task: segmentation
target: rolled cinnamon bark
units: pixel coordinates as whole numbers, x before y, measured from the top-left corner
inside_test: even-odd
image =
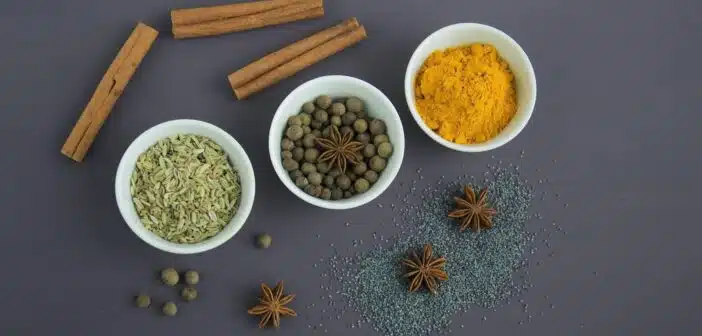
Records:
[[[223,5],[212,6],[196,8],[180,9],[175,9],[171,11],[171,20],[173,26],[182,25],[187,25],[219,20],[235,17],[243,16],[266,11],[289,5],[295,2],[306,1],[304,0],[266,0],[262,1],[247,2]]]
[[[139,65],[156,39],[158,34],[156,30],[142,23],[138,24],[122,47],[102,78],[91,98],[62,147],[61,153],[78,162],[83,160],[99,131]]]
[[[361,26],[351,31],[338,36],[328,41],[277,67],[261,76],[242,86],[233,90],[238,99],[245,99],[253,94],[258,92],[291,76],[304,69],[329,57],[366,38],[367,34],[364,27]]]
[[[171,28],[175,39],[179,39],[210,36],[248,30],[302,20],[320,17],[324,15],[324,11],[322,5],[322,0],[310,0],[306,1],[298,2],[289,5],[258,13],[237,17],[188,25],[177,25]]]
[[[359,27],[359,24],[356,18],[351,18],[304,39],[296,42],[278,51],[271,53],[260,59],[236,71],[228,76],[229,83],[234,90],[252,80],[310,50],[340,35]]]

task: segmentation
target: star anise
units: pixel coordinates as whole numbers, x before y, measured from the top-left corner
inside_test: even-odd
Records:
[[[280,281],[273,290],[265,283],[261,284],[262,295],[259,299],[260,304],[257,305],[248,310],[248,313],[252,315],[262,315],[261,320],[259,324],[259,328],[264,328],[271,320],[274,327],[278,328],[280,325],[280,316],[297,316],[296,312],[292,309],[285,306],[293,300],[295,296],[294,294],[283,296],[283,281]]]
[[[361,159],[359,151],[364,147],[363,143],[355,141],[351,141],[353,136],[352,132],[347,132],[342,136],[337,127],[332,125],[330,131],[329,138],[315,138],[317,144],[321,146],[324,151],[318,158],[318,162],[329,162],[330,167],[337,166],[344,174],[349,161],[354,164],[360,163]]]
[[[483,229],[489,229],[493,227],[492,218],[496,213],[496,209],[488,207],[487,200],[487,187],[481,190],[477,198],[473,189],[469,186],[464,186],[464,198],[455,197],[456,209],[448,214],[449,217],[461,219],[460,228],[461,233],[467,228],[471,228],[472,231],[479,232]]]
[[[423,249],[423,253],[422,258],[419,258],[414,250],[411,254],[411,258],[405,259],[401,263],[407,267],[407,272],[404,276],[410,279],[411,277],[409,291],[411,292],[415,292],[423,285],[433,294],[437,294],[436,288],[438,284],[438,281],[444,281],[448,279],[448,275],[443,269],[443,268],[447,260],[443,257],[434,258],[432,255],[432,248],[430,244],[426,244]]]

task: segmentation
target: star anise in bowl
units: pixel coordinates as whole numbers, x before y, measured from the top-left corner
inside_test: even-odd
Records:
[[[296,312],[292,309],[286,306],[289,303],[294,299],[295,295],[293,294],[283,296],[283,281],[280,281],[274,289],[271,289],[267,284],[263,283],[261,285],[262,294],[259,300],[259,304],[248,310],[248,313],[252,315],[261,315],[261,320],[259,324],[259,328],[264,328],[271,322],[277,329],[280,325],[280,316],[297,316]]]
[[[452,218],[460,219],[460,231],[462,232],[468,228],[475,232],[479,232],[483,229],[489,229],[493,227],[492,218],[496,213],[496,210],[488,206],[487,199],[487,188],[482,189],[479,193],[477,197],[473,189],[469,186],[464,186],[464,192],[465,194],[463,198],[455,197],[456,209],[447,215]]]
[[[403,277],[410,278],[409,292],[414,292],[423,286],[433,294],[437,294],[437,290],[438,282],[447,280],[448,276],[443,268],[446,262],[445,257],[434,257],[431,244],[424,244],[423,253],[421,258],[412,250],[410,258],[404,259],[401,263],[406,266],[407,271]]]
[[[359,152],[364,146],[363,143],[356,141],[352,141],[353,134],[349,132],[341,135],[337,127],[332,125],[328,138],[316,138],[315,141],[324,150],[318,158],[318,162],[328,162],[331,167],[338,167],[344,174],[348,163],[349,162],[356,164],[361,163],[361,156]]]

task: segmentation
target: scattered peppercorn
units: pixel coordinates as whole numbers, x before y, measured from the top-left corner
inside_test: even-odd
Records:
[[[146,308],[150,306],[151,302],[151,300],[149,296],[145,295],[138,295],[135,299],[135,303],[136,307],[141,308]]]
[[[257,241],[257,245],[259,248],[266,249],[270,246],[272,241],[272,237],[265,233],[263,233],[258,235],[256,241]]]
[[[161,278],[163,283],[169,286],[175,286],[179,281],[179,275],[177,271],[172,268],[168,268],[161,271]]]
[[[181,297],[186,301],[192,301],[196,299],[198,294],[196,289],[192,287],[186,287],[182,289],[181,293]]]
[[[195,285],[199,283],[199,278],[200,280],[199,274],[197,271],[193,270],[190,270],[185,273],[185,282],[190,285]]]
[[[162,310],[163,314],[167,316],[174,316],[176,315],[178,310],[177,306],[174,302],[168,301],[170,302],[167,302],[163,305]]]

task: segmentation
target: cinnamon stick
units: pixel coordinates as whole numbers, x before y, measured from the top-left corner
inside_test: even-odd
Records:
[[[304,0],[306,1],[295,2],[289,5],[258,13],[242,16],[213,21],[209,21],[186,25],[176,25],[172,27],[174,38],[178,39],[211,36],[241,31],[250,30],[263,27],[297,21],[316,18],[324,15],[323,4],[323,0]]]
[[[308,51],[342,34],[359,27],[359,23],[355,17],[342,22],[339,24],[328,28],[302,40],[296,42],[278,51],[271,53],[260,59],[236,71],[228,76],[231,87],[235,89],[283,64]]]
[[[366,38],[367,34],[364,27],[361,26],[351,31],[338,36],[294,58],[288,62],[279,66],[239,88],[235,88],[234,92],[238,99],[245,99],[253,94],[258,92],[289,77],[306,68],[329,57]]]
[[[301,0],[265,0],[261,1],[247,2],[196,8],[180,9],[175,9],[171,11],[171,20],[173,26],[182,25],[187,25],[219,20],[235,17],[243,16],[263,12],[288,5]]]
[[[116,56],[103,77],[64,144],[60,152],[77,162],[81,162],[84,158],[103,124],[111,112],[118,99],[158,35],[156,30],[140,22],[135,28]]]

